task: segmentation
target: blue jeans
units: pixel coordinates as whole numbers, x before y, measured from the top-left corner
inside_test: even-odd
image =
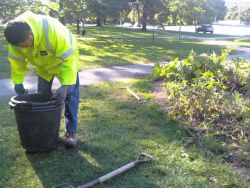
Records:
[[[74,85],[69,86],[67,93],[67,95],[65,101],[65,111],[64,116],[65,114],[65,119],[66,129],[68,133],[77,133],[78,125],[78,116],[79,98],[79,77],[77,73],[77,77],[76,84]],[[51,94],[52,94],[51,87],[52,89],[53,78],[48,82],[39,76],[38,77],[38,93]]]

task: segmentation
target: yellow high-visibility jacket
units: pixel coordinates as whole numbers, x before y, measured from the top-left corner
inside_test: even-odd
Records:
[[[14,84],[19,84],[23,82],[27,67],[27,64],[30,63],[36,67],[37,74],[45,80],[50,81],[54,75],[59,79],[62,85],[72,85],[76,83],[77,72],[79,69],[79,55],[75,37],[71,33],[68,29],[57,20],[48,16],[35,14],[29,11],[27,11],[21,15],[16,18],[16,20],[21,20],[26,22],[30,27],[32,31],[34,38],[34,46],[30,48],[20,48],[9,44],[8,51],[8,59],[11,64],[11,79]]]

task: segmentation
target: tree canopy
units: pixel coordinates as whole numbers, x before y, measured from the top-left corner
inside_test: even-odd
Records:
[[[77,23],[79,29],[79,23],[83,20],[87,20],[99,26],[106,23],[122,23],[128,21],[134,24],[135,23],[142,26],[142,30],[146,31],[147,24],[155,24],[163,26],[166,25],[179,25],[209,23],[219,19],[223,19],[227,11],[224,0],[42,0],[7,0],[9,1],[0,0],[0,16],[8,20],[13,18],[24,11],[29,10],[38,13],[48,14],[54,17],[58,17],[63,22],[73,22]]]

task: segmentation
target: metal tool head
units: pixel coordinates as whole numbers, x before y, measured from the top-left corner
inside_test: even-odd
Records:
[[[139,104],[146,104],[148,102],[146,100],[140,99],[138,101]]]
[[[144,162],[149,162],[153,160],[153,156],[150,155],[145,153],[140,154],[137,158],[137,160],[140,160]]]

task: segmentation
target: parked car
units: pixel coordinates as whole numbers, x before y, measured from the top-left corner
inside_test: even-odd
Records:
[[[202,32],[204,33],[211,32],[209,33],[213,34],[214,30],[213,26],[210,24],[205,24],[201,25],[201,26],[196,28],[196,33]]]

